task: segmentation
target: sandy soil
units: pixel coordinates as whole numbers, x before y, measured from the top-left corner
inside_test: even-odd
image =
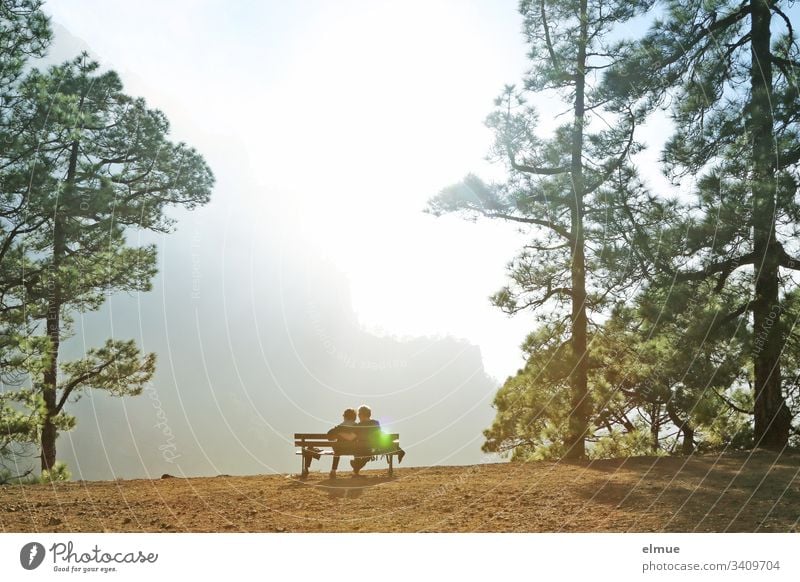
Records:
[[[331,481],[325,473],[313,473],[305,482],[286,475],[128,480],[0,487],[0,527],[7,532],[168,532],[324,532],[661,532],[796,532],[800,526],[800,452],[772,453],[762,451],[682,458],[639,458],[585,462],[541,462],[453,467],[399,468],[390,480],[380,463],[356,479],[348,471]]]

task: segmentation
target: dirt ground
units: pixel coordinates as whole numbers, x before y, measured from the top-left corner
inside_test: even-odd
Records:
[[[449,467],[399,468],[390,479],[380,463],[357,479],[342,471],[339,479],[330,480],[326,473],[313,473],[305,482],[288,475],[127,480],[0,487],[0,526],[4,532],[578,532],[796,532],[800,526],[800,452],[773,453],[760,451],[680,458],[638,458],[584,462],[539,462]]]

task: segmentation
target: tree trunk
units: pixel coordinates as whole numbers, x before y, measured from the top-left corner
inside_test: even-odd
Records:
[[[49,360],[43,375],[43,385],[42,390],[45,408],[41,434],[41,470],[49,470],[54,466],[56,459],[56,441],[58,434],[53,420],[57,415],[58,361],[60,342],[60,313],[62,305],[62,296],[60,284],[60,267],[66,251],[66,237],[65,228],[66,212],[74,183],[77,165],[79,143],[74,141],[71,148],[65,188],[62,193],[64,198],[59,197],[56,204],[53,231],[53,251],[51,273],[53,283],[48,295],[48,302],[46,332],[50,342]]]
[[[651,412],[651,423],[650,427],[651,433],[651,450],[654,454],[659,452],[660,428],[660,419],[661,413],[660,408],[660,404],[654,402]]]
[[[54,224],[53,233],[54,240],[52,268],[53,287],[49,289],[46,330],[50,343],[49,359],[43,374],[43,386],[42,390],[45,408],[45,412],[41,432],[41,470],[49,470],[54,466],[56,458],[56,445],[57,431],[53,420],[57,413],[57,389],[58,355],[60,344],[60,320],[61,298],[59,279],[59,268],[64,249],[64,236],[62,219],[57,208]]]
[[[571,165],[570,171],[574,199],[571,205],[571,232],[574,238],[574,246],[572,250],[571,280],[572,298],[572,320],[571,339],[575,362],[571,377],[571,409],[569,421],[569,433],[565,456],[572,459],[585,457],[585,439],[587,435],[590,403],[587,381],[588,372],[587,343],[585,244],[583,228],[585,186],[582,161],[583,131],[585,108],[585,68],[588,31],[587,0],[580,0],[580,33],[575,75],[574,123],[572,138]]]
[[[682,446],[682,454],[687,455],[693,454],[694,450],[694,430],[687,421],[682,426],[683,437]]]
[[[776,189],[775,170],[775,141],[773,136],[771,55],[770,50],[770,8],[765,0],[752,0],[751,5],[752,10],[751,25],[752,59],[751,66],[751,102],[748,122],[752,141],[753,169],[753,240],[755,257],[755,298],[753,302],[753,356],[755,383],[754,406],[755,425],[754,430],[755,447],[782,448],[788,443],[790,415],[783,398],[781,387],[780,355],[782,350],[782,341],[780,328],[781,308],[779,301],[779,245],[775,236]]]
[[[682,420],[678,414],[672,402],[667,402],[666,407],[666,411],[671,421],[683,435],[681,451],[683,455],[691,455],[694,451],[694,430],[688,420]]]

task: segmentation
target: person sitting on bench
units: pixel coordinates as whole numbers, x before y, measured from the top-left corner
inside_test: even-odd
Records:
[[[371,419],[371,409],[366,405],[361,405],[358,410],[358,420],[355,443],[355,458],[350,462],[354,472],[354,476],[358,476],[360,471],[367,463],[371,459],[375,452],[380,446],[380,423],[376,420]]]
[[[329,430],[327,434],[330,440],[336,441],[333,447],[334,454],[333,459],[332,468],[329,475],[331,479],[335,479],[341,455],[349,455],[355,453],[355,443],[356,435],[355,431],[357,414],[355,409],[349,408],[343,412],[343,422],[335,427]]]
[[[334,453],[332,469],[330,477],[335,478],[339,462],[340,456],[347,454],[355,454],[355,446],[354,442],[356,438],[355,427],[357,426],[356,421],[356,410],[349,408],[343,412],[343,422],[328,431],[329,440],[335,440],[336,444],[333,445]],[[319,449],[311,449],[303,449],[303,469],[300,477],[305,479],[308,475],[312,459],[320,459]]]

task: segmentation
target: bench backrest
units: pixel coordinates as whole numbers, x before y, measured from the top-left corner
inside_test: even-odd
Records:
[[[299,447],[331,447],[336,442],[329,439],[327,433],[295,433],[294,436],[295,441],[294,446]],[[399,433],[384,433],[383,439],[386,443],[399,444]]]

